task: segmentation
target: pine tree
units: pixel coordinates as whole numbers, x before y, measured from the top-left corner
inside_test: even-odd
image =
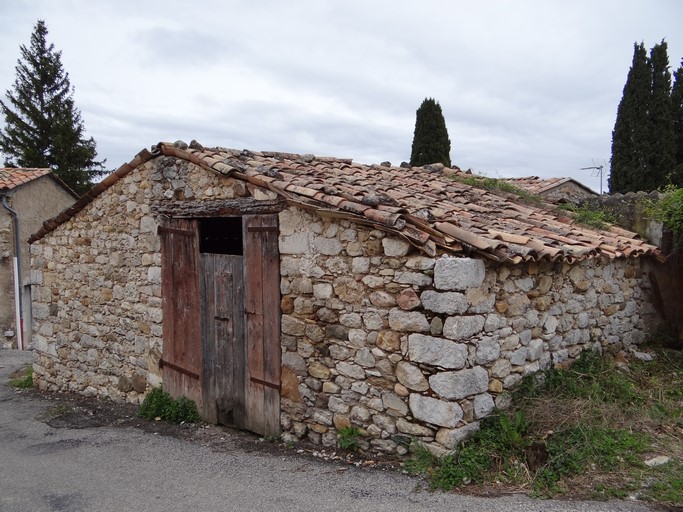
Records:
[[[649,156],[650,173],[648,175],[649,180],[645,181],[643,190],[654,190],[666,184],[675,166],[675,141],[673,113],[671,99],[671,74],[669,70],[669,61],[667,51],[667,43],[663,41],[651,48],[650,59],[652,74],[651,101],[649,108],[649,127],[650,131]]]
[[[5,127],[0,132],[0,151],[6,155],[5,165],[15,167],[49,167],[70,187],[79,194],[86,192],[91,185],[91,177],[103,174],[103,162],[97,161],[96,143],[93,138],[86,139],[84,135],[85,130],[80,113],[74,104],[72,86],[61,62],[61,52],[55,51],[53,43],[48,45],[46,38],[48,31],[44,21],[39,20],[34,27],[30,47],[20,46],[21,56],[15,69],[16,75],[13,89],[6,92],[6,102],[0,101],[0,110],[5,118]]]
[[[622,98],[618,107],[616,120],[612,136],[612,152],[609,185],[611,193],[644,190],[645,184],[651,182],[648,176],[650,165],[649,151],[650,137],[649,123],[650,125],[649,109],[651,94],[652,73],[648,61],[644,43],[634,44],[634,52],[632,65],[629,71]]]
[[[410,162],[411,166],[421,166],[436,163],[441,163],[448,167],[451,167],[450,153],[451,145],[441,107],[433,98],[426,98],[416,112],[416,120]]]
[[[671,183],[679,187],[683,187],[683,60],[680,67],[674,73],[674,81],[671,96],[672,116],[674,128],[675,154],[676,165],[671,176]]]

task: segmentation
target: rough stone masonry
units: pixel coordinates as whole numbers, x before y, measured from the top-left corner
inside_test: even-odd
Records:
[[[279,214],[282,367],[281,422],[284,439],[306,439],[330,447],[337,444],[339,429],[352,425],[363,431],[362,448],[376,452],[405,454],[407,444],[416,439],[440,454],[451,449],[497,407],[505,407],[509,400],[508,392],[524,376],[576,356],[587,347],[614,351],[628,349],[643,341],[656,315],[649,298],[649,284],[637,259],[593,259],[570,265],[563,263],[496,264],[474,257],[426,257],[417,253],[409,244],[386,233],[340,219],[325,217],[291,206]],[[274,193],[233,178],[211,174],[190,163],[165,157],[154,159],[121,179],[69,221],[32,245],[34,297],[35,378],[41,389],[70,391],[138,403],[150,388],[162,384],[159,363],[162,347],[161,257],[154,204],[242,197],[270,200]]]

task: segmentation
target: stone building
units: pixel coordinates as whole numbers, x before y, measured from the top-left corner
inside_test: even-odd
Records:
[[[531,177],[513,178],[507,178],[504,180],[513,185],[524,189],[531,193],[539,195],[545,200],[552,203],[572,203],[577,204],[587,199],[600,196],[599,194],[576,180],[568,177],[558,178],[547,178],[543,179],[536,176]]]
[[[0,336],[0,347],[15,347],[22,341],[28,341],[22,346],[28,346],[31,329],[31,293],[30,264],[28,238],[40,228],[43,221],[55,215],[75,202],[77,196],[48,169],[0,168]],[[24,339],[18,340],[17,317],[24,326]],[[18,265],[15,273],[14,264],[15,258]]]
[[[459,181],[460,172],[437,165],[415,168],[357,164],[349,160],[279,153],[240,151],[177,142],[142,151],[32,237],[33,270],[39,283],[34,298],[34,346],[38,355],[33,374],[41,389],[69,391],[137,403],[153,385],[194,398],[204,418],[259,432],[334,446],[340,428],[352,425],[364,430],[363,447],[375,452],[404,453],[409,439],[420,440],[437,452],[449,450],[497,406],[506,405],[508,391],[525,375],[572,358],[590,346],[612,351],[635,349],[658,319],[650,300],[646,267],[657,264],[658,250],[625,230],[593,231],[572,223],[571,219]]]

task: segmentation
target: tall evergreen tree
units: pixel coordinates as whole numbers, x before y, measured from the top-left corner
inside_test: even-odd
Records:
[[[654,190],[666,184],[675,166],[675,141],[673,113],[671,99],[671,74],[669,70],[669,61],[667,51],[667,43],[663,41],[651,48],[650,59],[652,74],[651,100],[649,108],[649,127],[650,131],[649,158],[650,172],[648,176],[649,180],[644,183],[644,190]]]
[[[671,95],[672,115],[674,129],[675,149],[675,155],[676,165],[671,176],[671,182],[678,187],[683,187],[683,60],[680,67],[674,73],[674,81]]]
[[[624,193],[630,191],[645,190],[645,184],[650,182],[649,173],[649,146],[650,142],[649,129],[650,120],[649,109],[651,93],[652,74],[643,42],[634,45],[634,52],[632,65],[629,71],[622,98],[618,107],[616,120],[612,136],[612,147],[611,168],[609,182],[610,191]]]
[[[85,139],[85,130],[80,113],[74,104],[72,86],[61,62],[61,52],[55,51],[53,43],[48,45],[46,38],[48,31],[44,21],[39,20],[34,27],[30,47],[20,46],[21,56],[15,69],[16,75],[13,89],[6,92],[6,102],[0,101],[0,110],[5,118],[5,127],[0,132],[0,151],[6,155],[5,165],[15,167],[49,167],[73,190],[80,194],[90,189],[91,177],[103,174],[103,162],[97,161],[96,143],[93,138]]]
[[[421,166],[434,163],[441,163],[448,167],[451,166],[450,154],[451,144],[442,110],[438,102],[431,98],[426,98],[416,112],[416,120],[410,162],[411,166]]]

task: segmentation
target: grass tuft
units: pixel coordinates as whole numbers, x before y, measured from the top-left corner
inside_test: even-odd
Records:
[[[8,381],[9,386],[19,389],[27,389],[32,388],[34,384],[33,379],[33,368],[29,365],[13,374],[9,382]]]
[[[186,397],[182,397],[174,399],[160,387],[151,390],[144,399],[137,412],[138,416],[145,419],[152,420],[159,418],[168,422],[177,424],[182,422],[189,423],[197,423],[200,419],[195,403]]]

